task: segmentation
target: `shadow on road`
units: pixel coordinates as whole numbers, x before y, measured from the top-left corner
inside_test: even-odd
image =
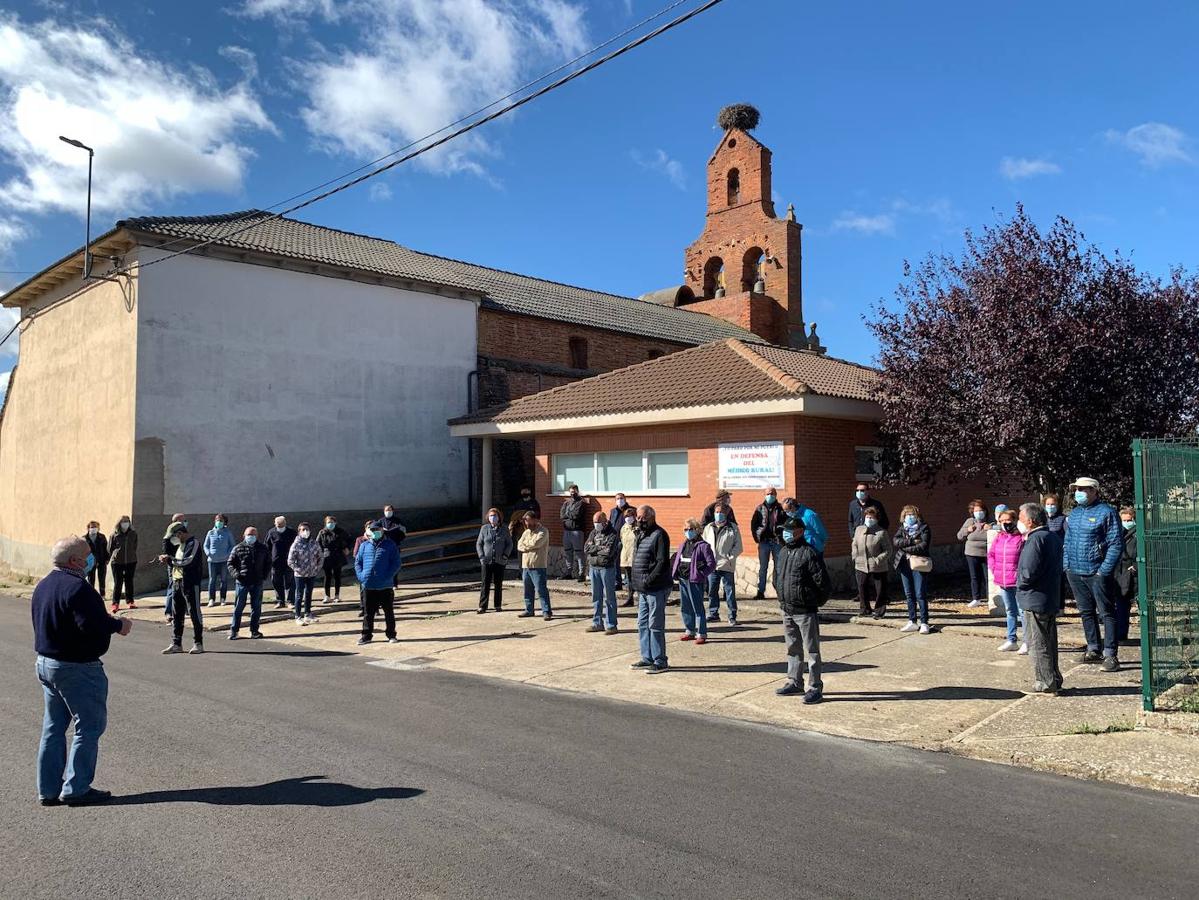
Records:
[[[296,657],[309,658],[357,656],[351,651],[316,650],[305,651],[301,650],[231,650],[207,650],[206,655],[214,654],[245,655],[267,655],[283,657]]]
[[[944,686],[913,691],[889,691],[830,693],[825,694],[825,700],[870,702],[887,701],[910,701],[933,700],[947,701],[962,700],[1015,700],[1025,696],[1022,691],[989,687],[955,686]]]
[[[748,673],[773,673],[783,678],[786,674],[786,661],[773,661],[772,662],[720,665],[704,665],[698,666],[682,665],[674,667],[671,670],[680,673],[703,672]],[[879,668],[872,664],[855,664],[832,661],[821,664],[822,672],[844,672]]]
[[[113,797],[108,805],[139,805],[192,802],[226,806],[294,806],[337,807],[366,804],[375,800],[408,799],[425,793],[422,789],[398,787],[378,788],[362,788],[342,783],[323,781],[324,776],[308,776],[281,780],[259,785],[184,789],[145,792]]]

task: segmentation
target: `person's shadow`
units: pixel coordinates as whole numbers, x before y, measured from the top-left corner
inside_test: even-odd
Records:
[[[182,789],[146,792],[113,797],[107,805],[132,805],[194,802],[228,806],[296,806],[337,807],[366,804],[375,800],[407,799],[424,794],[423,789],[402,787],[362,788],[338,782],[323,781],[325,776],[306,776],[280,780],[258,785]]]

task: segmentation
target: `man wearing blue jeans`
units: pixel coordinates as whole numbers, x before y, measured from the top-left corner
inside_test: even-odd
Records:
[[[658,674],[668,670],[665,634],[666,600],[671,584],[670,536],[656,523],[656,512],[652,507],[642,506],[637,509],[636,535],[637,541],[631,570],[633,586],[638,595],[638,624],[640,659],[631,667],[646,670],[648,674]]]
[[[31,606],[37,656],[36,671],[44,692],[44,719],[38,757],[38,793],[41,806],[98,804],[109,799],[111,793],[92,787],[97,764],[99,740],[107,725],[108,681],[100,658],[108,651],[112,634],[128,635],[132,627],[131,620],[108,616],[102,598],[84,579],[95,563],[86,541],[72,534],[56,543],[52,551],[53,570],[34,589]],[[66,733],[73,723],[74,735],[68,752]]]
[[[608,635],[618,634],[616,590],[619,577],[619,565],[621,550],[620,534],[611,524],[608,516],[601,511],[594,514],[592,531],[587,536],[583,550],[589,571],[593,605],[593,621],[587,632],[592,633],[602,632]]]
[[[781,547],[780,540],[781,525],[786,516],[778,502],[776,489],[770,486],[765,492],[764,501],[754,512],[751,522],[751,533],[758,546],[759,570],[758,588],[755,599],[763,599],[768,577],[768,565],[772,560],[776,568]]]
[[[543,620],[550,621],[553,617],[547,585],[547,576],[549,545],[549,532],[540,523],[538,515],[530,510],[523,517],[525,529],[517,543],[517,549],[521,554],[521,564],[524,595],[524,610],[518,617],[533,617],[534,590],[540,599]]]
[[[1116,594],[1114,574],[1123,550],[1122,526],[1115,508],[1099,500],[1099,483],[1093,478],[1078,478],[1073,485],[1075,505],[1068,516],[1063,551],[1064,568],[1082,620],[1087,647],[1082,661],[1089,663],[1102,662],[1103,671],[1113,672],[1119,670],[1115,604]]]
[[[237,640],[246,603],[250,604],[250,638],[263,638],[259,630],[261,611],[263,584],[271,571],[270,553],[264,544],[259,542],[256,527],[250,526],[245,529],[243,541],[232,548],[227,565],[235,578],[235,600],[229,640]]]

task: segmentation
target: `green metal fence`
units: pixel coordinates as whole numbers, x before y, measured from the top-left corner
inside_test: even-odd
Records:
[[[1133,454],[1136,516],[1139,539],[1138,561],[1140,621],[1144,708],[1153,711],[1158,698],[1173,686],[1199,674],[1199,439],[1158,440],[1138,439],[1133,442]]]

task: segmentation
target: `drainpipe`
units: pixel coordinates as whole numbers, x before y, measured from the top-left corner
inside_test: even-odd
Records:
[[[467,457],[468,475],[468,506],[473,506],[475,502],[474,456],[475,440],[468,437]],[[467,376],[467,392],[468,414],[475,412],[475,397],[478,391],[480,371],[476,369],[469,372]],[[475,386],[472,392],[472,378]]]

